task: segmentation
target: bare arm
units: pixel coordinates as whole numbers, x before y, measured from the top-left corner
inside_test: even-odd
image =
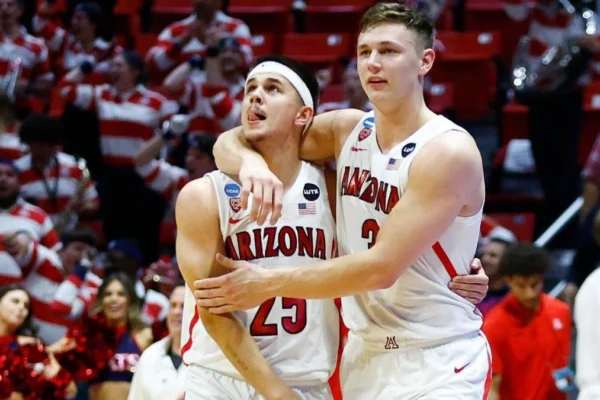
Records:
[[[262,224],[273,209],[271,224],[279,218],[282,205],[283,186],[278,178],[270,172],[264,160],[245,139],[241,127],[236,127],[220,135],[213,150],[217,167],[227,174],[239,176],[242,185],[241,204],[243,209],[247,209],[249,194],[253,193],[253,206],[251,212],[251,218]],[[350,132],[364,114],[363,111],[349,109],[347,110],[338,110],[316,116],[308,130],[304,134],[300,152],[300,157],[305,160],[314,161],[330,160],[337,157],[342,146]]]
[[[187,285],[191,288],[194,280],[210,276],[218,276],[224,272],[220,266],[214,262],[216,253],[223,251],[223,243],[219,225],[216,197],[210,178],[206,177],[187,184],[178,196],[176,207],[177,236],[176,249],[178,263]],[[233,314],[213,315],[206,308],[197,307],[205,328],[239,372],[257,391],[267,399],[291,399],[295,398],[292,392],[274,372],[261,353],[250,333]]]
[[[160,152],[165,143],[161,135],[155,135],[152,139],[145,143],[139,153],[135,156],[134,161],[135,168],[139,168],[146,165],[157,156]]]
[[[495,374],[494,373],[493,377],[489,395],[488,400],[500,400],[501,398],[499,392],[500,394],[501,377],[502,379],[501,375]]]
[[[457,216],[465,213],[469,215],[475,214],[481,206],[484,190],[482,160],[473,139],[464,133],[459,135],[448,133],[433,140],[425,146],[413,161],[409,174],[410,183],[402,197],[392,210],[377,235],[377,241],[370,249],[308,266],[275,270],[263,270],[242,261],[232,261],[219,256],[219,261],[235,271],[225,276],[194,283],[198,290],[195,294],[203,306],[210,307],[212,312],[223,312],[256,306],[267,298],[278,296],[297,298],[332,298],[353,295],[358,293],[386,288],[393,284],[404,271],[442,236]],[[478,204],[472,204],[475,197],[482,197]]]
[[[170,92],[175,93],[179,93],[183,88],[185,81],[192,69],[188,62],[186,62],[181,64],[176,68],[164,79],[163,84]]]

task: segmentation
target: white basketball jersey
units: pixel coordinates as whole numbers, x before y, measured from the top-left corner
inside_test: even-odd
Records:
[[[294,185],[284,194],[282,216],[274,226],[266,223],[261,227],[254,222],[248,222],[249,208],[245,211],[240,209],[240,186],[226,175],[218,171],[208,174],[214,185],[218,199],[220,226],[227,254],[230,258],[246,260],[268,269],[307,265],[331,258],[336,251],[335,224],[329,204],[326,183],[322,170],[304,161]],[[339,337],[339,314],[333,300],[311,300],[284,298],[274,298],[253,309],[235,314],[251,333],[263,355],[283,380],[298,385],[311,385],[327,382],[335,367]],[[186,287],[182,335],[182,345],[183,360],[186,364],[198,365],[238,379],[243,379],[199,321],[199,317],[192,292]]]
[[[475,253],[483,210],[471,217],[457,217],[439,240],[402,274],[390,288],[366,293],[342,299],[342,316],[351,332],[359,336],[372,347],[379,349],[416,348],[429,346],[450,341],[454,338],[478,331],[482,324],[482,318],[475,306],[449,290],[448,285],[452,276],[470,273],[470,264]],[[366,250],[374,244],[379,229],[396,203],[400,200],[407,185],[410,163],[427,141],[444,132],[465,130],[440,115],[428,122],[411,136],[384,155],[377,144],[374,113],[370,112],[365,115],[347,138],[337,162],[338,175],[337,192],[337,227],[340,255],[350,254]]]

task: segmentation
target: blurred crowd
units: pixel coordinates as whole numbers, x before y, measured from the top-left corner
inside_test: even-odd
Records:
[[[179,353],[184,284],[177,268],[173,208],[178,193],[186,183],[216,169],[212,149],[218,134],[239,124],[246,74],[253,61],[253,36],[244,21],[228,16],[219,0],[190,0],[191,15],[165,27],[145,55],[137,52],[110,32],[117,1],[69,1],[61,6],[54,1],[0,0],[0,181],[0,369],[7,367],[7,353],[42,347],[39,385],[0,376],[0,398],[180,399],[184,367]],[[504,146],[499,170],[526,175],[537,172],[546,201],[538,214],[538,231],[546,229],[579,194],[584,200],[577,220],[566,228],[561,243],[576,249],[561,302],[543,293],[545,276],[554,263],[547,251],[518,240],[517,234],[489,217],[483,221],[478,253],[490,281],[488,297],[479,305],[494,359],[493,397],[522,400],[562,399],[578,385],[581,400],[600,399],[600,328],[593,316],[600,313],[600,273],[596,270],[600,254],[600,139],[595,143],[581,174],[577,166],[578,143],[582,122],[584,88],[594,83],[600,41],[584,32],[573,33],[565,3],[557,0],[502,1],[507,17],[516,22],[527,20],[531,42],[526,51],[514,50],[531,65],[539,64],[547,48],[562,41],[567,31],[589,58],[576,77],[540,94],[513,88],[508,67],[497,89],[504,94],[504,103],[518,102],[529,109],[528,139]],[[323,93],[340,81],[341,95],[319,104],[318,113],[344,108],[373,109],[360,84],[355,60],[343,58],[315,69]],[[104,356],[81,350],[81,325],[97,323],[117,339]],[[466,2],[412,1],[435,19],[464,7]],[[61,361],[70,351],[74,360],[94,359],[86,374],[70,371]],[[576,375],[573,367],[572,312],[577,330]],[[425,83],[429,95],[435,94],[436,82]],[[441,40],[435,45],[442,54],[447,45]],[[44,395],[29,392],[33,388],[47,390]],[[144,4],[143,16],[152,4]],[[591,1],[578,6],[595,6]]]

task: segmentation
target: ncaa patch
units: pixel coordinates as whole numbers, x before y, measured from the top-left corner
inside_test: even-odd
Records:
[[[359,133],[358,137],[359,141],[362,141],[368,137],[369,137],[372,131],[371,129],[367,128],[363,128]]]
[[[232,183],[225,185],[224,190],[225,194],[229,197],[239,197],[241,190],[240,186],[236,184]]]
[[[375,119],[373,115],[372,117],[366,118],[363,122],[363,126],[366,128],[371,129],[373,128],[375,123]]]
[[[238,213],[241,209],[241,199],[238,197],[234,198],[230,198],[229,203],[230,201],[230,206],[234,213]]]
[[[401,151],[402,157],[406,157],[414,151],[416,147],[416,144],[414,143],[408,143],[403,147]]]
[[[314,201],[318,199],[320,194],[320,191],[318,187],[314,184],[310,183],[306,183],[304,186],[303,191],[304,198],[309,201]]]

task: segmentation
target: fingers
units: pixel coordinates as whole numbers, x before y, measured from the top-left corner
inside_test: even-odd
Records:
[[[213,289],[206,289],[196,290],[193,292],[194,296],[197,300],[207,300],[211,301],[217,299],[222,299],[223,303],[214,304],[219,305],[225,304],[225,294],[223,288],[215,288]]]
[[[471,273],[479,273],[481,270],[482,272],[482,264],[480,259],[476,258],[471,262],[470,266],[471,268]]]
[[[203,279],[201,280],[197,280],[193,282],[194,289],[204,290],[205,289],[212,289],[222,287],[226,282],[225,274],[224,276]]]
[[[478,273],[474,275],[463,275],[457,276],[451,280],[452,282],[472,285],[478,285],[486,287],[488,285],[489,279],[487,275]]]
[[[452,281],[454,282],[450,282],[449,287],[452,291],[458,294],[459,290],[462,293],[467,293],[471,296],[474,296],[475,293],[479,294],[483,294],[487,293],[487,286],[483,285],[476,285],[463,283],[459,283]]]
[[[252,181],[249,179],[245,179],[241,182],[242,184],[241,197],[241,209],[246,210],[248,206],[248,202],[249,196],[252,190]]]
[[[263,195],[262,204],[260,208],[260,212],[257,219],[258,226],[263,225],[272,209],[273,201],[273,185],[267,183],[267,184],[263,185]]]
[[[204,308],[216,308],[224,306],[229,305],[226,299],[222,297],[219,297],[215,298],[205,298],[199,299],[197,298],[196,302],[197,306]]]
[[[275,224],[281,216],[283,205],[283,185],[280,181],[274,184],[273,197],[273,209],[270,222],[271,224]]]
[[[225,306],[215,307],[209,308],[209,311],[214,314],[223,314],[232,312],[240,310],[231,305],[223,305]]]
[[[234,269],[235,269],[239,266],[237,266],[237,262],[227,257],[220,253],[217,253],[216,257],[216,261],[223,266],[227,268]]]
[[[252,195],[253,195],[252,202],[252,206],[250,214],[250,221],[256,221],[258,216],[260,207],[262,203],[263,197],[263,187],[262,183],[258,181],[254,181]]]

